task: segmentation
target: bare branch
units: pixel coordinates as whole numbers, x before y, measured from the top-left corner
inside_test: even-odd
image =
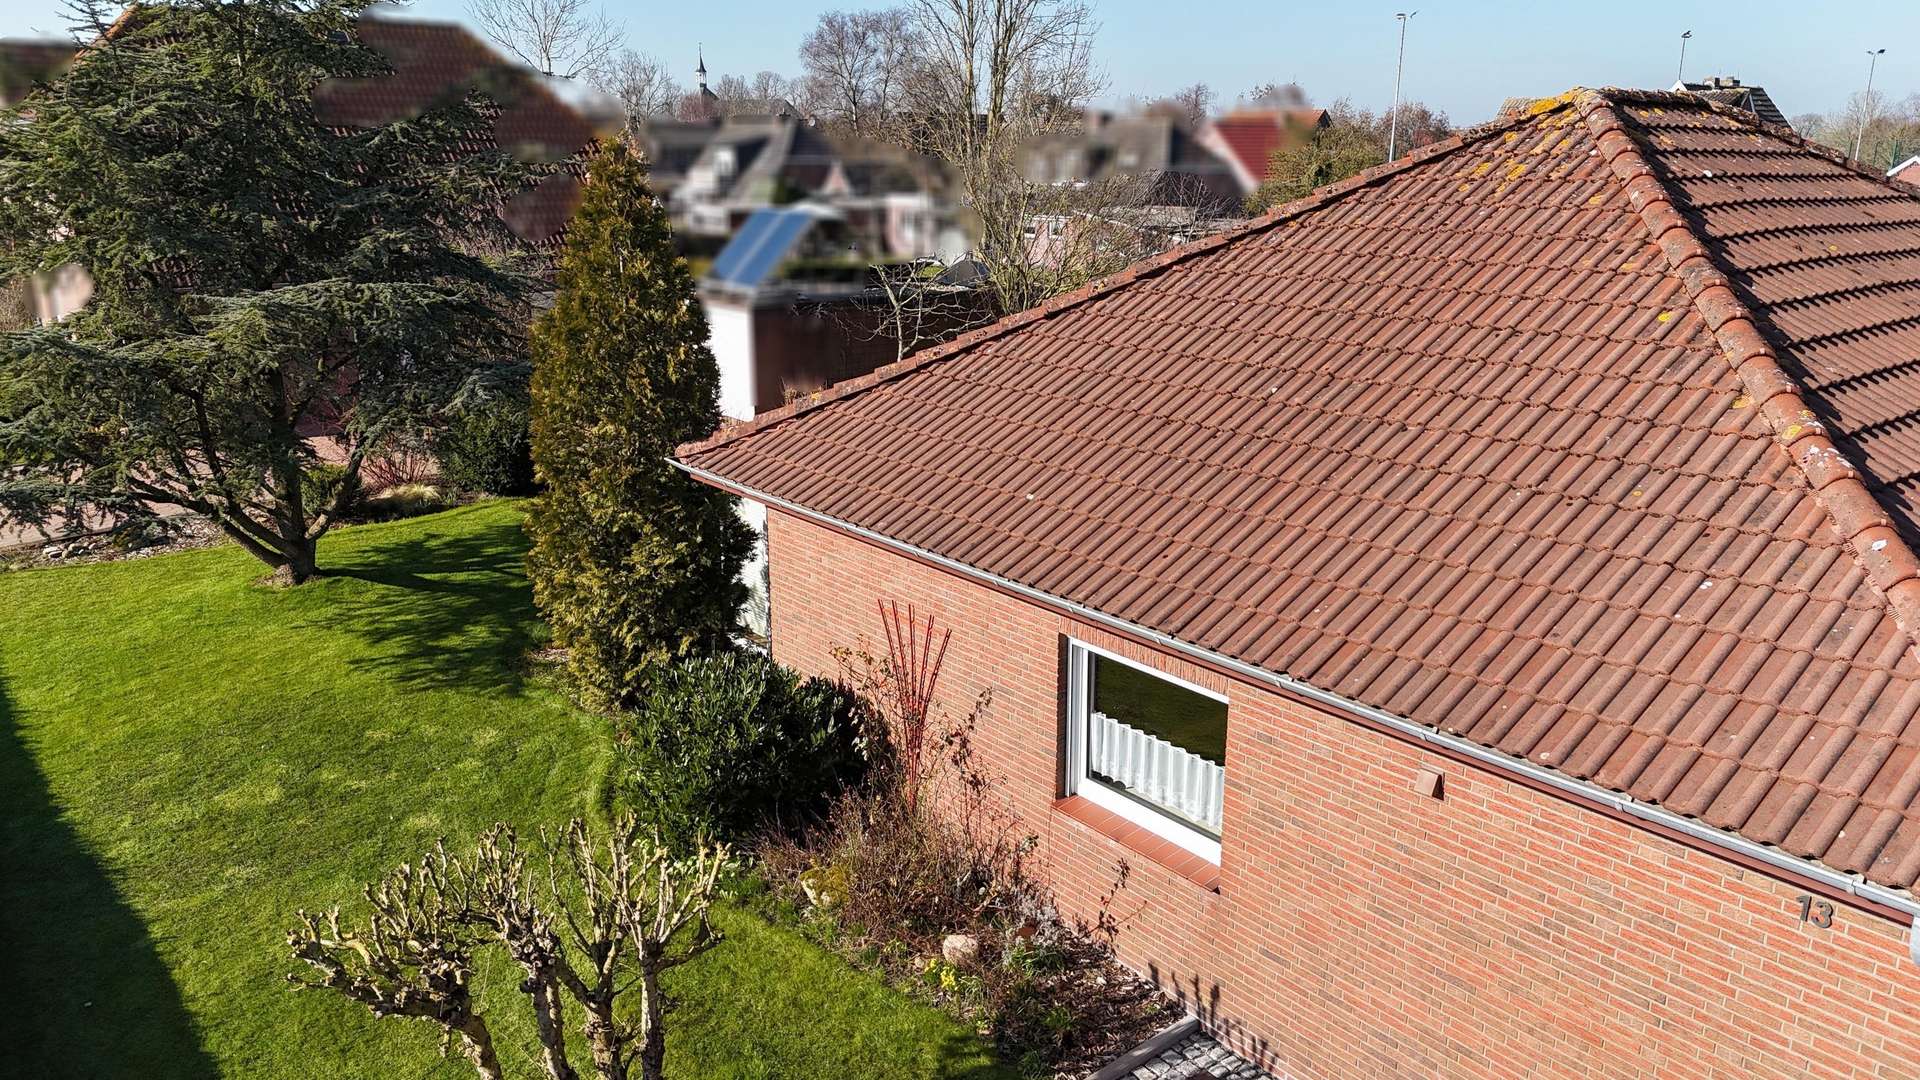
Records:
[[[473,0],[468,12],[487,37],[528,66],[547,75],[566,78],[595,77],[598,82],[611,65],[623,34],[588,0]]]

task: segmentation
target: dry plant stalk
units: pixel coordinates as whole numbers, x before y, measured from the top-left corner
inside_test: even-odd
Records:
[[[902,773],[909,812],[917,808],[929,718],[935,689],[951,634],[950,628],[937,632],[931,612],[922,626],[913,607],[910,603],[903,615],[897,602],[882,599],[878,604],[888,644],[888,688],[896,740],[900,748]]]

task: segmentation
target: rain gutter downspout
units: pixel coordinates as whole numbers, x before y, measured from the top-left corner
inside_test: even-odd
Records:
[[[1814,882],[1833,893],[1852,897],[1904,915],[1914,930],[1909,935],[1910,955],[1920,965],[1920,902],[1912,894],[1867,881],[1860,875],[1826,867],[1660,807],[1433,728],[1110,615],[733,482],[707,470],[670,458],[670,464],[700,481],[882,547],[887,548],[1133,638],[1266,685],[1459,758],[1468,759],[1498,772],[1518,775],[1537,786],[1692,839],[1704,845],[1733,855],[1740,861],[1761,864],[1793,878]]]

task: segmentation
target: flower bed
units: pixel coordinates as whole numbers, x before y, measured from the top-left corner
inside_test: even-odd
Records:
[[[896,676],[899,666],[849,652],[843,656],[850,683],[885,721],[884,748],[864,784],[840,797],[820,825],[793,835],[767,836],[759,860],[766,887],[756,900],[766,915],[799,928],[816,941],[923,1000],[936,1003],[992,1039],[1001,1058],[1031,1076],[1080,1076],[1126,1051],[1180,1016],[1179,1008],[1114,959],[1113,941],[1125,928],[1111,912],[1126,886],[1128,867],[1117,862],[1112,885],[1090,921],[1062,917],[1047,886],[1028,871],[1037,838],[1024,832],[972,750],[973,729],[990,703],[984,696],[957,722],[932,716],[931,677]],[[920,688],[912,695],[897,692],[904,682]]]

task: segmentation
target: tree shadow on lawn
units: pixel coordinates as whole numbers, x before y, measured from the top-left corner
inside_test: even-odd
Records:
[[[523,681],[528,654],[547,639],[522,568],[527,544],[517,520],[451,534],[425,535],[345,552],[322,561],[329,576],[357,579],[382,588],[329,609],[325,627],[354,634],[372,647],[352,665],[408,685],[494,693],[518,691]]]
[[[142,920],[124,900],[111,877],[64,818],[44,776],[20,734],[4,681],[0,678],[0,980],[8,1003],[0,1009],[0,1058],[8,1075],[39,1077],[106,1077],[198,1078],[218,1075],[193,1021]]]

